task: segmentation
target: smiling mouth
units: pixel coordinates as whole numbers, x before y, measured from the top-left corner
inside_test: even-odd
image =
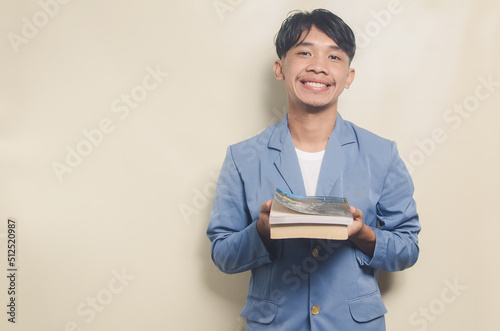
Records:
[[[318,82],[306,81],[305,81],[300,82],[304,85],[314,87],[325,88],[331,86],[328,84],[326,84]]]

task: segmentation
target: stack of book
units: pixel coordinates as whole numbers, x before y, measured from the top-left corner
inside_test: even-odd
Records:
[[[347,226],[353,222],[352,214],[346,198],[319,196],[302,196],[289,193],[277,188],[274,197],[270,213],[270,223],[271,239],[304,238],[328,239],[343,240],[348,239],[348,233]]]

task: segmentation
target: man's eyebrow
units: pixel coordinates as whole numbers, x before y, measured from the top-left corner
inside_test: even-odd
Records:
[[[312,47],[314,46],[314,44],[309,42],[300,42],[296,44],[295,47],[301,46]],[[335,45],[330,45],[329,48],[333,50],[342,50],[339,46]]]

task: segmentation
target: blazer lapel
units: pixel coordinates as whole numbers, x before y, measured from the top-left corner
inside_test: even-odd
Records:
[[[344,193],[343,173],[346,163],[346,157],[343,148],[344,145],[356,142],[355,136],[352,133],[347,127],[339,113],[338,115],[334,129],[328,141],[321,168],[317,188],[316,195],[323,196],[338,196],[343,197]]]
[[[338,115],[334,129],[328,141],[320,172],[316,194],[320,196],[343,196],[343,186],[344,186],[342,174],[346,164],[346,157],[343,148],[346,144],[356,143],[356,139],[353,133],[345,123],[339,113]],[[300,167],[295,149],[288,127],[287,115],[279,124],[278,124],[269,141],[269,148],[275,149],[280,151],[274,163],[278,171],[288,187],[287,188],[291,193],[305,195],[305,188]]]
[[[339,141],[335,135],[331,135],[329,140],[327,146],[323,159],[317,186],[316,195],[323,196],[342,196],[342,179],[341,175],[345,165],[345,156]],[[341,185],[336,186],[337,182]]]
[[[269,147],[280,151],[274,163],[280,175],[288,187],[282,189],[287,189],[292,193],[301,195],[305,195],[305,189],[299,163],[293,142],[288,128],[287,115],[285,117],[275,130],[270,140]]]

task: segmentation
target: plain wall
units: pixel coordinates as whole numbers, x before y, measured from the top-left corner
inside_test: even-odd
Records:
[[[380,282],[388,312],[386,316],[388,330],[498,330],[499,261],[500,151],[499,116],[500,96],[500,2],[491,0],[270,1],[258,0],[108,1],[4,0],[0,2],[0,265],[7,276],[8,217],[16,219],[16,325],[7,322],[9,278],[0,280],[1,330],[244,330],[245,321],[238,317],[246,296],[249,274],[227,275],[217,270],[210,259],[210,244],[205,235],[217,176],[228,145],[255,135],[286,113],[285,88],[273,76],[272,65],[276,58],[273,39],[288,11],[324,7],[338,14],[355,30],[359,48],[352,65],[356,70],[355,82],[340,98],[339,111],[345,119],[398,143],[398,148],[412,174],[422,226],[420,259],[413,268],[392,274],[381,273]]]

